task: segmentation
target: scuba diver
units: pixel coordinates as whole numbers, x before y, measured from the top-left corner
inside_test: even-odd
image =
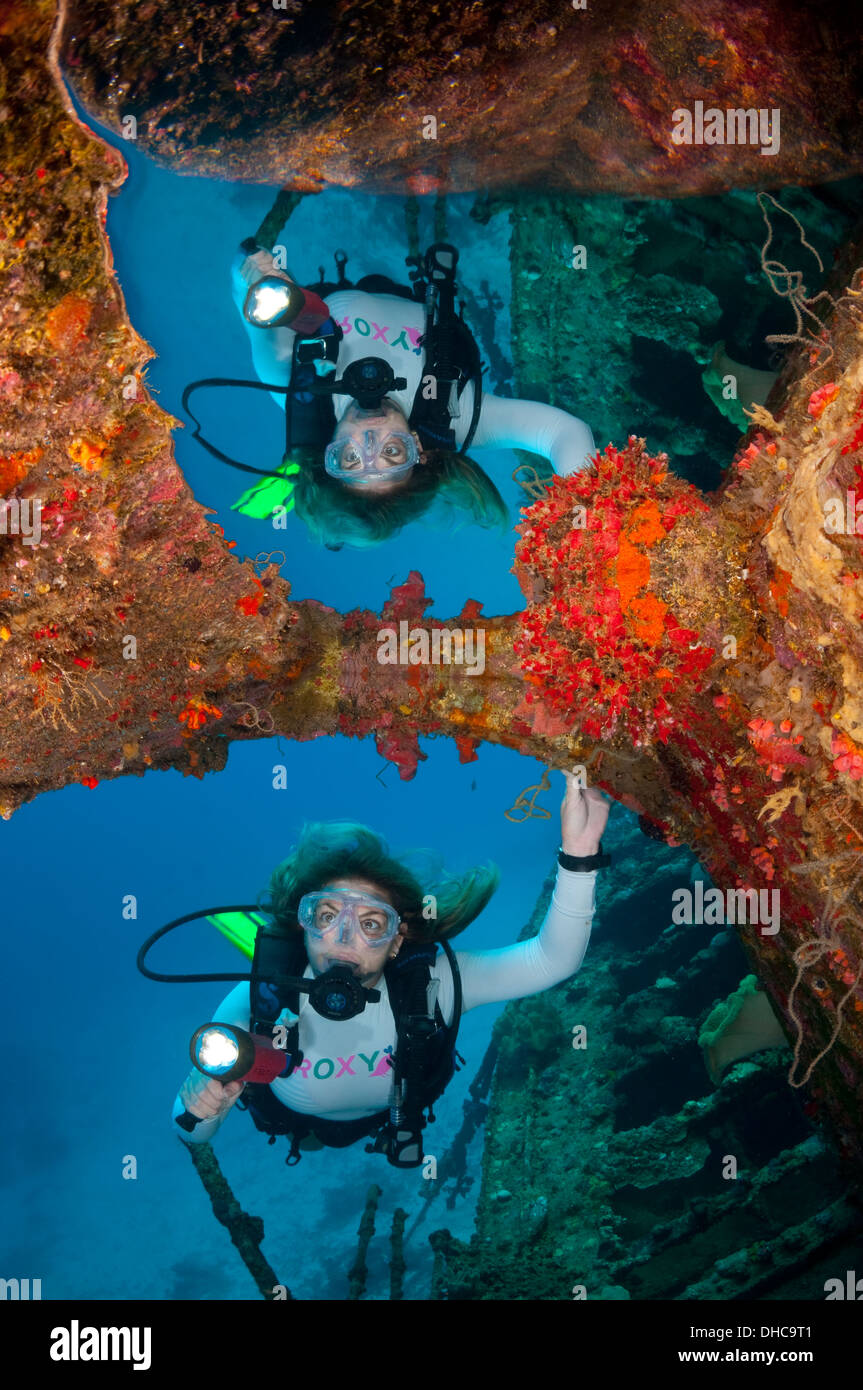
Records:
[[[200,438],[199,425],[195,437],[217,457],[269,478],[282,477],[282,493],[263,483],[250,490],[235,506],[260,518],[273,516],[273,497],[291,494],[290,504],[317,539],[332,549],[376,545],[422,514],[439,498],[485,527],[508,525],[509,515],[496,485],[466,453],[467,449],[524,449],[548,459],[555,473],[565,475],[584,467],[596,448],[591,430],[582,420],[546,403],[498,397],[482,391],[482,366],[476,342],[455,306],[458,251],[450,243],[435,242],[422,257],[408,257],[412,290],[381,275],[365,276],[354,285],[345,278],[346,254],[337,251],[338,282],[313,286],[302,290],[270,248],[278,218],[271,214],[256,236],[243,242],[232,268],[232,293],[251,341],[257,389],[273,388],[273,397],[286,411],[286,444],[282,468],[275,472],[238,465]],[[188,387],[182,403],[198,384],[243,384],[213,378]]]
[[[175,1102],[172,1121],[186,1143],[209,1142],[235,1104],[248,1110],[258,1130],[290,1139],[289,1166],[299,1161],[303,1150],[347,1146],[368,1137],[367,1152],[380,1152],[397,1168],[415,1167],[423,1162],[422,1129],[434,1116],[431,1108],[456,1070],[456,1037],[461,1014],[482,1004],[512,1000],[543,991],[577,972],[587,948],[593,914],[596,871],[610,861],[600,845],[610,806],[599,790],[582,790],[570,773],[561,810],[562,845],[553,898],[539,934],[499,950],[453,952],[448,940],[478,916],[496,889],[499,874],[493,866],[478,867],[458,878],[446,878],[430,894],[372,830],[352,822],[305,826],[299,844],[272,877],[267,908],[273,925],[258,928],[251,974],[223,1000],[212,1022],[197,1030],[190,1047],[194,1065]]]

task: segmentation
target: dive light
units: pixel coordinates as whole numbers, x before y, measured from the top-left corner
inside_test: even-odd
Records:
[[[190,1041],[190,1056],[194,1065],[203,1075],[226,1083],[238,1080],[248,1083],[269,1084],[285,1072],[288,1061],[285,1050],[276,1046],[274,1034],[251,1033],[235,1025],[211,1022],[198,1028]],[[337,1022],[356,1017],[368,1004],[380,1002],[382,992],[362,986],[348,966],[335,965],[314,979],[282,976],[285,985],[308,995],[311,1006],[323,1017]],[[201,1118],[185,1110],[176,1123],[189,1133]]]
[[[331,315],[325,303],[314,291],[305,289],[279,275],[267,275],[252,285],[246,296],[243,313],[247,321],[253,325],[266,328],[284,326],[289,326],[301,336],[310,336],[316,333]]]
[[[268,1084],[284,1070],[286,1059],[284,1050],[277,1048],[274,1035],[253,1034],[237,1026],[218,1023],[208,1023],[199,1028],[194,1034],[190,1044],[190,1055],[194,1064],[203,1074],[226,1083],[237,1080]]]
[[[266,1084],[271,1082],[285,1070],[287,1060],[285,1051],[277,1047],[274,1035],[251,1034],[238,1026],[212,1022],[198,1028],[191,1039],[190,1054],[194,1066],[206,1076],[220,1081],[224,1084],[236,1080]],[[190,1132],[201,1118],[186,1110],[176,1119],[181,1128]]]

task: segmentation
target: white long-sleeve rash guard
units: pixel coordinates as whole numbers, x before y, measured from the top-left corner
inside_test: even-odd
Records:
[[[336,365],[340,376],[351,362],[367,356],[380,356],[388,360],[396,375],[405,377],[406,388],[388,395],[408,419],[421,376],[423,351],[417,344],[424,329],[424,307],[420,303],[385,294],[370,294],[354,289],[331,293],[325,302],[344,333]],[[538,402],[498,397],[483,391],[479,423],[470,449],[523,449],[548,459],[557,475],[566,475],[584,468],[597,449],[589,425],[559,408]],[[260,328],[242,318],[250,339],[255,370],[261,381],[281,385],[289,381],[295,333],[288,327]],[[248,288],[264,275],[278,269],[271,254],[259,250],[253,257],[237,256],[232,268],[232,293],[241,315]],[[459,399],[460,413],[452,423],[458,448],[464,444],[472,417],[474,390],[470,382]],[[341,418],[352,399],[337,394],[333,399],[337,421]],[[274,394],[273,399],[284,409],[285,395]]]
[[[300,1043],[305,1059],[297,1071],[270,1084],[275,1096],[293,1110],[331,1120],[351,1121],[386,1109],[390,1101],[391,1071],[388,1059],[395,1050],[396,1028],[384,977],[378,984],[382,998],[349,1021],[324,1020],[310,1005],[307,995],[300,996]],[[572,872],[559,868],[550,907],[539,934],[524,941],[496,950],[455,952],[463,988],[462,1013],[481,1004],[512,1000],[543,991],[573,975],[581,965],[588,944],[594,908],[596,872]],[[249,983],[242,983],[223,1000],[212,1021],[250,1028]],[[430,974],[440,982],[438,1000],[446,1024],[452,1021],[454,1006],[454,983],[446,955],[440,951]],[[206,1142],[212,1138],[224,1118],[200,1121],[191,1133],[177,1130],[187,1142]],[[174,1105],[173,1120],[182,1115],[184,1108],[178,1095]]]

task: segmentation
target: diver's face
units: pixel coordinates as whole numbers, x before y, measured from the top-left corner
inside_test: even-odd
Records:
[[[406,417],[388,398],[384,398],[379,406],[372,410],[364,410],[355,402],[351,403],[340,420],[333,437],[334,441],[348,437],[353,439],[359,447],[363,444],[366,431],[371,429],[379,430],[383,436],[388,430],[405,433],[413,433],[420,455],[417,466],[422,465],[424,461],[419,437],[411,431]],[[353,491],[378,495],[386,495],[398,492],[408,484],[414,473],[414,468],[391,481],[384,478],[371,480],[366,482],[341,479],[342,485]],[[401,450],[384,448],[377,456],[375,467],[381,470],[402,465],[405,460]]]
[[[381,977],[388,960],[394,958],[400,949],[407,929],[405,923],[400,923],[399,934],[384,945],[370,944],[359,929],[350,923],[346,923],[321,938],[313,937],[307,930],[304,934],[307,955],[315,975],[320,975],[335,965],[347,965],[364,988],[374,988]],[[328,887],[357,892],[391,904],[391,895],[372,881],[356,878],[337,878],[329,881]],[[371,906],[359,909],[359,915],[374,920],[380,916]]]

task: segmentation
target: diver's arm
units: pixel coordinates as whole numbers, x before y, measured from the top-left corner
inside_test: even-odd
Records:
[[[241,250],[234,259],[231,272],[232,296],[249,338],[255,372],[261,382],[276,385],[287,385],[290,379],[295,335],[291,327],[285,325],[273,328],[260,328],[248,323],[243,312],[248,289],[267,271],[260,271],[257,258],[246,256]],[[272,399],[284,411],[286,398],[284,394],[273,392]],[[269,252],[258,252],[257,257],[273,259]]]
[[[462,972],[464,1009],[491,1002],[500,1002],[533,994],[569,978],[580,968],[588,943],[594,910],[596,870],[583,871],[559,867],[548,913],[538,935],[501,950],[459,953],[457,958]],[[583,787],[575,774],[564,771],[566,790],[561,807],[561,846],[566,855],[585,859],[598,853],[611,805],[598,789]]]
[[[539,933],[528,940],[497,950],[455,953],[463,981],[463,1012],[482,1004],[516,999],[542,991],[569,978],[580,968],[588,944],[595,903],[596,871],[574,872],[559,867],[549,910]]]
[[[241,1092],[237,1092],[221,1114],[209,1119],[200,1119],[191,1131],[182,1130],[175,1122],[186,1110],[185,1100],[189,1097],[189,1083],[205,1081],[203,1075],[193,1069],[176,1097],[172,1113],[172,1121],[175,1132],[186,1142],[195,1144],[208,1142],[217,1132],[230,1108]],[[250,1010],[249,983],[243,982],[236,986],[222,1002],[210,1021],[230,1024],[248,1030],[250,1026]]]
[[[565,475],[578,471],[587,466],[589,458],[597,450],[591,429],[584,421],[556,407],[539,402],[498,397],[483,392],[480,420],[472,444],[478,448],[520,448],[547,458],[557,475]]]

